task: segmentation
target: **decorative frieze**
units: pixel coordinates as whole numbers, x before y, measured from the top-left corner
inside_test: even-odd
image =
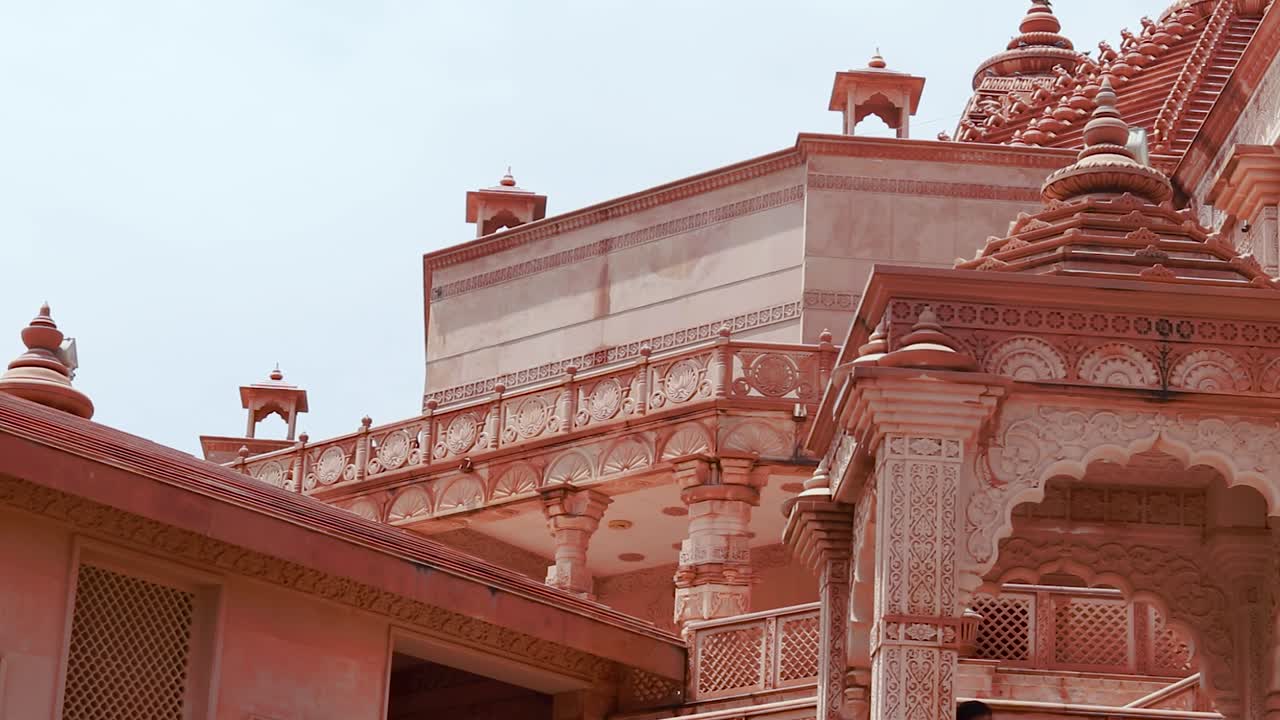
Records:
[[[976,200],[989,200],[1033,203],[1040,201],[1040,190],[1038,186],[1007,186],[1001,185],[936,181],[925,181],[902,178],[821,174],[814,173],[808,176],[809,187],[814,190],[827,191],[859,192],[957,198]]]

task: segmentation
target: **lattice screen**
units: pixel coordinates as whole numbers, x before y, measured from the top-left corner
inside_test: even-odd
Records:
[[[791,619],[784,618],[779,621],[778,632],[779,636],[778,679],[782,684],[815,678],[818,673],[818,657],[820,645],[820,623],[818,613]]]
[[[748,691],[763,687],[763,656],[764,626],[760,624],[733,628],[705,635],[699,640],[698,665],[699,670],[697,691],[700,697],[732,690]]]
[[[80,568],[69,647],[63,720],[182,720],[195,597],[190,593],[85,564]]]
[[[1055,661],[1074,666],[1089,666],[1115,668],[1129,666],[1129,641],[1131,636],[1129,604],[1119,599],[1072,598],[1055,600]]]
[[[1159,672],[1170,672],[1175,674],[1190,673],[1192,669],[1192,649],[1189,643],[1171,628],[1166,625],[1162,616],[1154,607],[1149,607],[1150,625],[1152,629],[1152,670]]]
[[[1031,644],[1033,613],[1033,602],[1030,596],[1003,595],[999,596],[981,595],[975,597],[974,611],[984,616],[977,636],[975,656],[984,659],[1008,661],[1029,661],[1031,657]]]

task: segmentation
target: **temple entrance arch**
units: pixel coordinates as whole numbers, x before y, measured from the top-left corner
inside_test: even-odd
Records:
[[[982,591],[1012,583],[1034,583],[1053,575],[1078,575],[1089,585],[1117,588],[1132,599],[1151,604],[1166,621],[1193,637],[1201,665],[1201,687],[1226,717],[1260,717],[1268,692],[1267,677],[1274,631],[1269,615],[1275,593],[1275,574],[1269,516],[1274,512],[1272,466],[1280,429],[1260,418],[1216,413],[1153,411],[1121,404],[1095,410],[1019,401],[1016,394],[1008,398],[984,447],[976,454],[965,521],[970,558],[983,564],[961,575],[985,577]],[[998,516],[973,512],[998,507]],[[985,556],[992,537],[998,545]]]

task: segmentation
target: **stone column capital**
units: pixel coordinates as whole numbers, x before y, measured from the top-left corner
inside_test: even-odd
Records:
[[[783,534],[783,540],[789,547],[794,557],[816,572],[820,572],[826,562],[849,562],[852,556],[854,506],[833,501],[828,491],[804,492],[792,500]]]
[[[555,563],[548,568],[546,581],[548,585],[590,597],[593,580],[587,562],[587,551],[590,538],[598,527],[606,508],[613,499],[595,490],[578,488],[570,485],[557,485],[539,490],[544,513],[555,541]]]
[[[606,508],[613,502],[612,498],[596,490],[578,488],[570,485],[559,485],[541,489],[539,492],[544,512],[549,521],[558,522],[573,518],[588,519],[598,522],[602,518]]]
[[[882,438],[890,434],[904,434],[951,438],[966,442],[973,440],[995,411],[1008,380],[985,374],[943,371],[923,371],[914,369],[869,367],[855,369],[855,382],[850,399],[841,415],[845,429],[868,447],[876,447]]]

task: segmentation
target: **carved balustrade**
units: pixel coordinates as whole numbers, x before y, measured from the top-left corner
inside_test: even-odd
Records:
[[[1192,649],[1179,633],[1167,626],[1157,609],[1147,604],[1127,601],[1117,590],[1008,585],[997,595],[976,595],[973,609],[982,616],[974,649],[974,658],[999,661],[1003,666],[1054,671],[1079,671],[1183,678],[1195,671]]]
[[[510,449],[554,444],[568,438],[616,431],[650,417],[699,412],[728,401],[736,407],[784,411],[789,418],[796,404],[816,404],[835,358],[836,350],[828,341],[813,346],[733,341],[723,332],[709,343],[655,355],[642,347],[639,358],[578,373],[571,367],[560,379],[509,390],[499,384],[488,398],[439,405],[430,400],[424,415],[378,427],[365,422],[357,432],[312,443],[304,436],[295,446],[229,463],[262,481],[293,491],[313,493],[389,477],[405,478],[457,470],[470,471],[474,465]],[[449,502],[450,508],[472,507],[488,499],[469,492]],[[569,470],[561,482],[581,480]],[[528,480],[538,486],[544,479]]]
[[[687,694],[690,700],[698,701],[813,684],[817,682],[820,626],[819,602],[691,624],[689,689]]]
[[[1157,137],[1155,149],[1160,152],[1167,152],[1176,140],[1176,131],[1186,112],[1188,104],[1194,92],[1200,85],[1201,81],[1224,38],[1228,25],[1235,11],[1235,3],[1219,3],[1207,23],[1174,83],[1173,89],[1160,108],[1153,126]]]

